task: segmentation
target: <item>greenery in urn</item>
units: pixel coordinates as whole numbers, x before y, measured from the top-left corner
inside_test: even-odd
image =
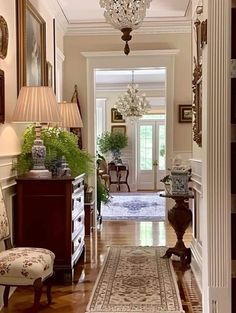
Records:
[[[106,154],[107,152],[118,153],[119,155],[120,150],[124,148],[128,145],[128,137],[124,134],[120,132],[107,132],[109,131],[102,133],[102,135],[98,137],[98,145],[101,152],[101,153]]]
[[[72,176],[76,176],[83,173],[89,174],[93,172],[94,166],[94,162],[93,158],[90,154],[83,150],[79,149],[77,143],[78,141],[77,136],[70,132],[61,129],[57,127],[47,127],[42,129],[41,136],[44,142],[46,149],[46,157],[45,164],[46,168],[52,171],[55,167],[58,161],[64,156],[71,170]],[[33,166],[31,150],[35,137],[35,128],[32,124],[26,128],[26,129],[23,135],[22,153],[18,156],[17,163],[13,166],[18,172],[18,174],[23,174],[31,170]]]

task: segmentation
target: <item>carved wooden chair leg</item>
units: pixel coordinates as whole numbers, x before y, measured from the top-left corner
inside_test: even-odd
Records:
[[[40,278],[36,280],[35,279],[34,286],[34,293],[35,291],[34,298],[34,312],[37,312],[38,310],[41,297],[42,291],[42,286],[43,286],[41,278]]]
[[[54,273],[52,276],[47,279],[45,283],[47,288],[47,296],[48,304],[51,304],[52,300],[51,291],[52,283],[54,275]]]
[[[3,299],[4,303],[4,307],[7,307],[8,305],[8,300],[9,296],[10,286],[8,285],[6,285],[4,289]]]

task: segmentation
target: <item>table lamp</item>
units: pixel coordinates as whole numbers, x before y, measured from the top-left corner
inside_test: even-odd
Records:
[[[44,177],[51,177],[51,173],[45,167],[46,147],[45,147],[41,138],[41,130],[42,126],[41,123],[59,123],[61,119],[59,108],[55,95],[51,87],[43,86],[35,87],[31,87],[25,86],[21,88],[18,98],[15,110],[13,114],[13,122],[30,123],[35,123],[36,125],[35,129],[36,135],[32,149],[33,169],[27,175],[37,178]]]
[[[69,103],[65,101],[60,103],[59,102],[60,113],[61,115],[62,127],[81,128],[83,127],[83,123],[81,117],[77,104],[78,103]]]

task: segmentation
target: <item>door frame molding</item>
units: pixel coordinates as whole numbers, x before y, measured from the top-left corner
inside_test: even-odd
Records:
[[[174,96],[175,56],[179,53],[179,49],[170,49],[166,50],[148,50],[132,51],[128,57],[124,55],[122,51],[111,51],[81,52],[81,54],[86,58],[87,70],[87,121],[86,136],[88,140],[88,151],[94,156],[96,151],[95,136],[96,121],[95,110],[96,101],[95,88],[96,83],[95,78],[95,73],[96,69],[121,69],[125,68],[129,69],[136,68],[150,68],[165,67],[166,69],[166,121],[166,153],[168,157],[166,166],[169,167],[173,156],[173,132]],[[135,145],[132,149],[132,155],[135,155]],[[133,167],[134,169],[136,160],[133,159]],[[95,177],[93,186],[95,186]]]

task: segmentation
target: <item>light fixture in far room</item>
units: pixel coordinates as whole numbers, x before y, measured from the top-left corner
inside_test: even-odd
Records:
[[[42,126],[41,123],[55,123],[59,124],[61,120],[58,104],[54,93],[51,87],[43,86],[33,87],[25,86],[21,88],[17,101],[16,107],[14,112],[12,122],[31,123],[36,123],[35,129],[36,135],[32,149],[33,168],[27,175],[32,177],[39,178],[43,177],[44,178],[51,177],[52,174],[45,167],[46,147],[45,147],[41,138],[41,130]]]
[[[132,69],[132,83],[128,85],[128,89],[127,90],[124,94],[119,96],[118,99],[114,105],[115,108],[126,118],[132,122],[136,121],[144,115],[150,109],[150,105],[146,98],[145,94],[139,95],[138,85],[134,83],[134,72]]]
[[[100,6],[105,9],[104,15],[107,22],[111,24],[114,28],[120,30],[123,34],[121,38],[126,42],[124,52],[127,56],[129,54],[130,50],[128,43],[132,37],[130,34],[133,30],[138,29],[141,25],[146,14],[146,9],[149,8],[151,0],[100,0]]]
[[[62,120],[62,127],[69,128],[81,128],[83,127],[83,123],[81,117],[77,104],[78,103],[69,103],[65,101],[60,103],[59,102],[59,107]]]

